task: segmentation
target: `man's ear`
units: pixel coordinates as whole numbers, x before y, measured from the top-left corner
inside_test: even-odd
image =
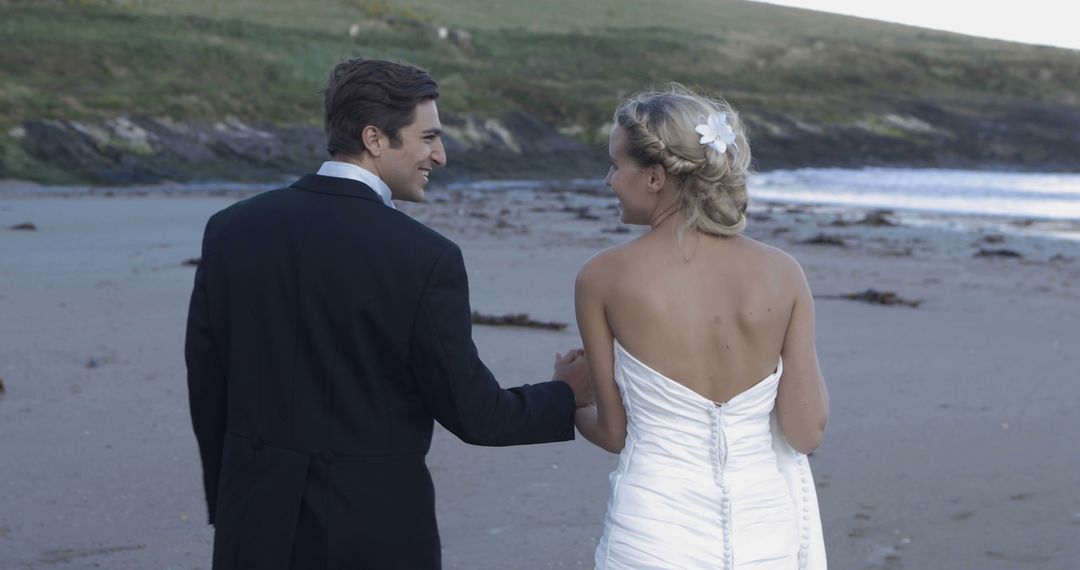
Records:
[[[648,183],[649,190],[653,192],[658,192],[663,189],[666,182],[667,175],[666,170],[661,164],[653,164],[648,167],[649,174]]]
[[[362,131],[361,136],[361,140],[364,147],[373,157],[379,157],[385,147],[386,148],[388,141],[381,129],[372,125],[368,125]]]

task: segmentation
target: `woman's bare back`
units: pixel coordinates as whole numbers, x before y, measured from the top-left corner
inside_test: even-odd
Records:
[[[604,265],[611,278],[604,303],[608,321],[615,338],[630,353],[665,376],[716,402],[725,402],[774,372],[784,343],[801,274],[796,262],[782,251],[742,236],[720,237],[688,232],[680,245],[673,232],[653,232],[606,253],[610,257]]]

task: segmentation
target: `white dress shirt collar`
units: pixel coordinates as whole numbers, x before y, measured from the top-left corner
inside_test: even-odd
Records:
[[[392,201],[392,194],[390,189],[383,180],[370,171],[355,164],[331,160],[323,163],[317,173],[318,175],[356,180],[372,188],[387,206],[396,209]]]

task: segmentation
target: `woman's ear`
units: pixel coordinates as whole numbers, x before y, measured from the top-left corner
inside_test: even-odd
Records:
[[[661,164],[654,164],[648,167],[648,187],[650,192],[658,192],[663,189],[667,181],[667,175],[666,170]]]
[[[380,128],[368,124],[362,131],[361,136],[361,141],[368,153],[375,157],[379,157],[388,142]]]

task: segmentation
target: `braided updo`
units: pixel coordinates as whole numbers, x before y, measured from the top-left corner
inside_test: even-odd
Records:
[[[693,228],[705,233],[724,236],[737,234],[745,228],[748,199],[746,184],[750,174],[751,155],[745,132],[736,112],[728,103],[696,94],[675,84],[670,92],[646,92],[635,95],[619,106],[615,113],[615,122],[626,131],[627,139],[626,152],[640,166],[661,165],[676,182],[679,205],[685,218],[684,228]],[[724,113],[737,138],[722,154],[711,146],[699,143],[700,135],[694,130],[712,113]]]

